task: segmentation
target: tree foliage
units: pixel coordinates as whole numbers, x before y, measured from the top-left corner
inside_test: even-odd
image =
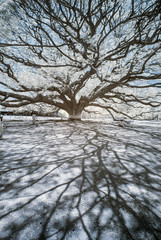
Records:
[[[161,54],[161,31],[160,27],[161,19],[161,4],[159,0],[145,1],[124,0],[120,1],[116,0],[67,0],[16,0],[13,2],[8,0],[8,4],[1,3],[1,13],[3,21],[1,34],[0,53],[0,64],[1,77],[0,84],[4,88],[0,91],[1,101],[1,105],[13,107],[17,107],[40,102],[51,105],[64,110],[73,118],[79,117],[83,110],[87,111],[89,107],[99,107],[105,109],[113,116],[120,114],[130,117],[130,113],[136,107],[145,106],[156,107],[160,106],[161,68],[160,60]],[[128,105],[128,111],[119,106]]]

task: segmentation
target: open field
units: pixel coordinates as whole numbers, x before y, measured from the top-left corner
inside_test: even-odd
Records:
[[[138,121],[123,125],[111,122],[109,123],[77,121],[70,122],[66,121],[38,121],[34,126],[31,119],[16,121],[9,119],[4,122],[4,134],[0,142],[0,240],[62,240],[97,240],[150,240],[161,239],[161,122]]]

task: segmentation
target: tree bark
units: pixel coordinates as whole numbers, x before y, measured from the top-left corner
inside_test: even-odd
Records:
[[[72,120],[70,121],[75,120],[81,120],[81,114],[79,114],[73,115],[69,114],[69,120]]]
[[[80,110],[78,105],[77,105],[72,108],[74,109],[70,109],[72,110],[68,112],[69,116],[69,120],[81,120],[81,118],[82,110]]]

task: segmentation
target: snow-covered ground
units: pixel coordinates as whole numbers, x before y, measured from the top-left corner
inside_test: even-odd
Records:
[[[0,142],[0,240],[7,240],[58,240],[62,239],[69,240],[128,240],[132,239],[139,240],[143,239],[150,240],[161,239],[161,121],[135,121],[123,124],[115,122],[84,122],[53,121],[49,119],[39,119],[34,126],[31,118],[19,119],[4,118],[4,134]]]

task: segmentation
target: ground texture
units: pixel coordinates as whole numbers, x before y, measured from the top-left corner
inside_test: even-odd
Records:
[[[5,121],[4,126],[4,134],[0,142],[0,240],[7,240],[70,240],[150,240],[161,239],[161,123],[135,122],[123,124],[109,123],[75,122],[60,121],[38,122],[34,126],[31,121]]]

